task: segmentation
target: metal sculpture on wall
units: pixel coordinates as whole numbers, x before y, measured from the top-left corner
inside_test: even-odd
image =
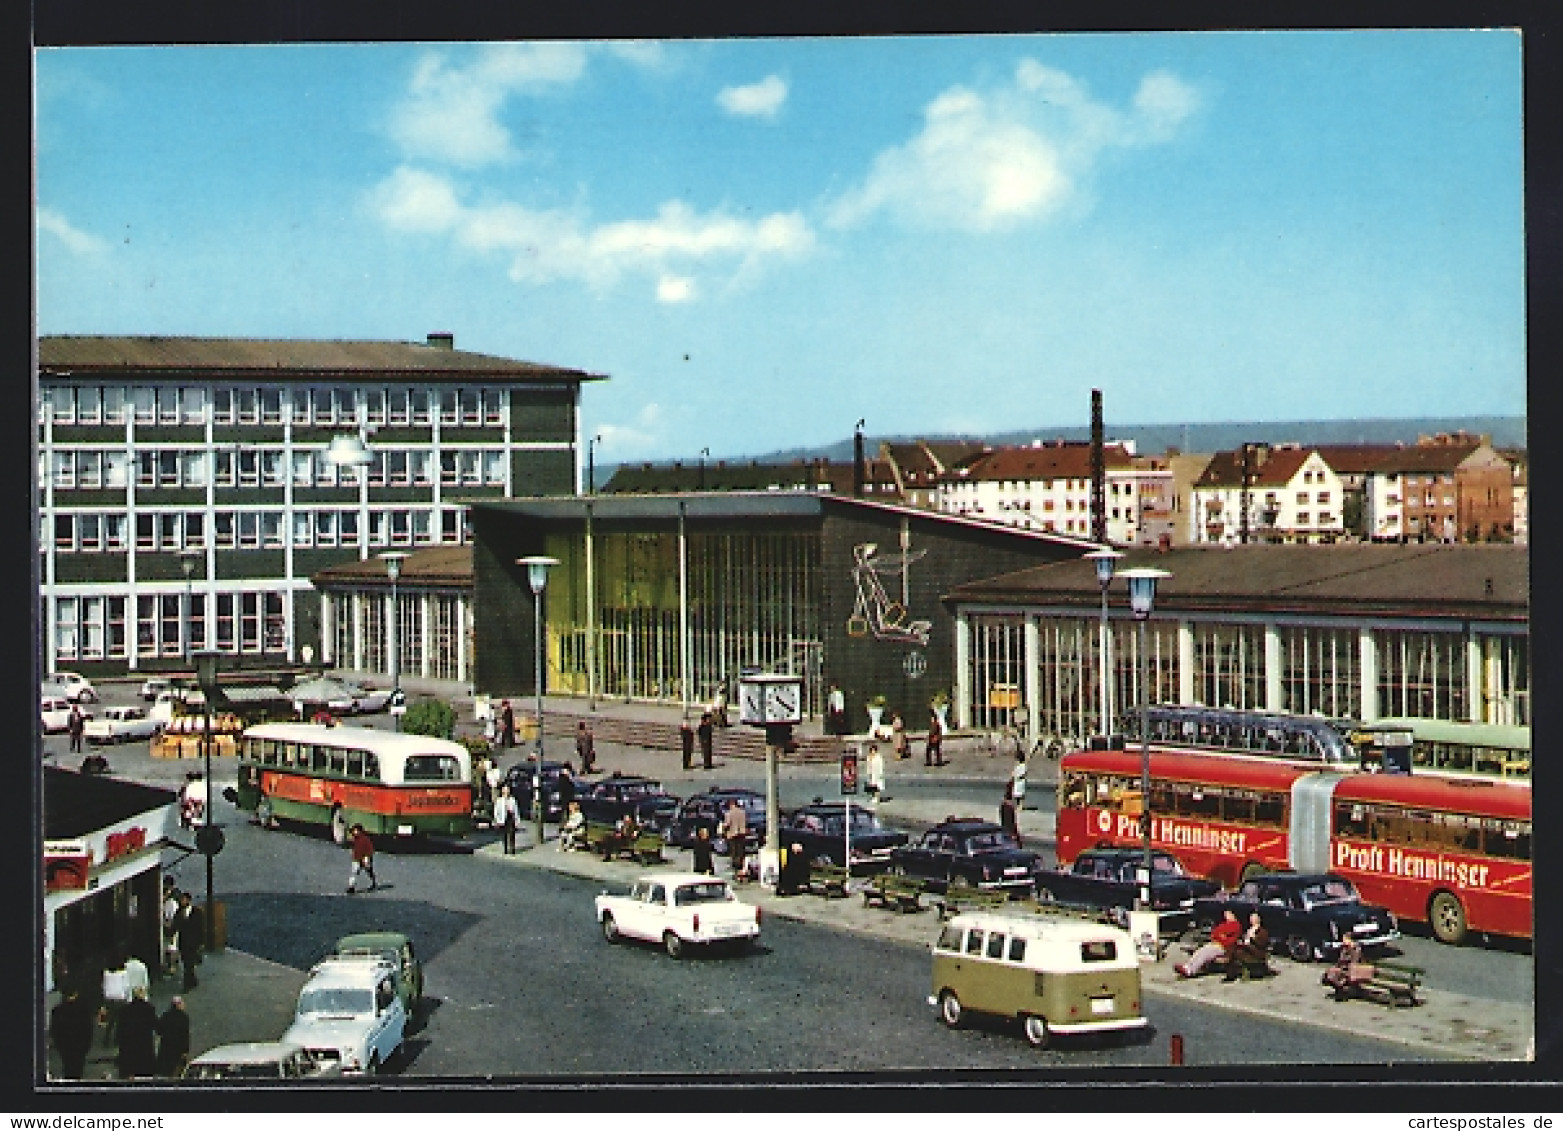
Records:
[[[920,619],[907,620],[907,570],[910,563],[924,557],[926,550],[908,551],[904,538],[899,560],[885,560],[877,557],[878,544],[871,542],[855,545],[853,573],[856,592],[853,611],[847,622],[847,635],[859,637],[871,634],[877,640],[912,642],[926,647],[932,622]],[[884,584],[883,576],[900,575],[900,600],[892,599]]]

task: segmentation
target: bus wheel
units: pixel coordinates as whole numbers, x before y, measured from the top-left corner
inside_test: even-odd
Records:
[[[1259,875],[1264,874],[1268,871],[1265,866],[1257,862],[1249,862],[1242,868],[1240,876],[1240,883],[1245,883]]]
[[[1429,909],[1429,925],[1436,939],[1444,944],[1457,945],[1465,940],[1467,933],[1467,924],[1465,912],[1458,898],[1450,892],[1440,891],[1432,898]]]
[[[345,811],[341,806],[333,807],[330,820],[331,835],[335,843],[343,847],[348,843],[349,831]]]
[[[961,1027],[963,1015],[963,1007],[954,991],[946,989],[939,995],[939,1004],[940,1018],[946,1026],[952,1029]]]
[[[1025,1037],[1029,1044],[1037,1048],[1045,1048],[1049,1043],[1051,1034],[1045,1019],[1036,1015],[1026,1015],[1023,1020],[1023,1029]]]
[[[270,829],[274,827],[274,813],[272,804],[269,798],[263,796],[257,803],[255,813],[257,821],[263,829]]]

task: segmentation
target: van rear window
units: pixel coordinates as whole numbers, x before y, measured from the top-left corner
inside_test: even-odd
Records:
[[[1105,939],[1085,942],[1081,944],[1081,960],[1086,963],[1110,961],[1117,959],[1115,940]]]

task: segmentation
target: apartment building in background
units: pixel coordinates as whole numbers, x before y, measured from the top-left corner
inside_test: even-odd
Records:
[[[421,342],[162,337],[49,336],[38,340],[37,411],[41,665],[105,673],[186,668],[190,653],[209,649],[276,662],[325,657],[320,599],[308,579],[322,569],[386,552],[467,542],[466,501],[578,493],[580,486],[580,401],[583,384],[603,378],[583,371],[458,350],[450,333],[431,333]],[[333,441],[357,439],[369,462],[356,467],[333,460]],[[447,610],[451,633],[464,634],[469,608]]]
[[[1311,544],[1338,541],[1345,532],[1342,515],[1343,493],[1340,479],[1314,448],[1256,443],[1214,455],[1192,489],[1190,540],[1193,544],[1258,542]]]

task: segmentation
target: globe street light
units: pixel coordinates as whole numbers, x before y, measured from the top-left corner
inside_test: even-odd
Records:
[[[535,761],[532,777],[532,806],[536,835],[535,845],[541,847],[544,837],[541,775],[544,755],[543,720],[543,629],[542,596],[546,586],[548,569],[559,564],[559,560],[548,556],[534,555],[517,559],[517,564],[527,567],[529,584],[534,596],[536,723]]]
[[[1172,576],[1169,571],[1151,567],[1137,567],[1123,571],[1122,575],[1128,584],[1131,609],[1138,623],[1139,663],[1139,679],[1141,695],[1141,806],[1140,819],[1143,853],[1136,910],[1147,912],[1151,910],[1151,879],[1153,863],[1151,825],[1150,758],[1149,745],[1149,670],[1146,637],[1146,624],[1153,610],[1158,580]]]
[[[1112,669],[1108,620],[1108,591],[1117,563],[1124,555],[1115,549],[1103,546],[1082,556],[1093,561],[1101,595],[1101,611],[1099,632],[1100,732],[1103,736],[1112,734],[1112,710],[1111,697]]]
[[[389,668],[393,686],[390,701],[395,730],[399,732],[401,728],[401,697],[399,656],[400,650],[400,616],[397,586],[402,562],[409,555],[402,551],[386,551],[377,555],[385,561],[390,583],[390,616],[386,633],[389,650]]]

